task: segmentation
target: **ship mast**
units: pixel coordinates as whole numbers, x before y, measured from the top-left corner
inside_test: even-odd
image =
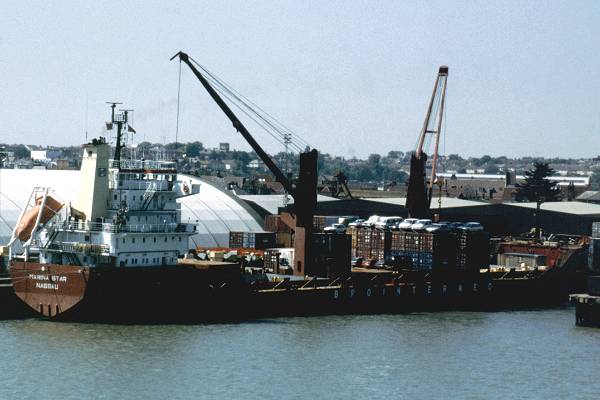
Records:
[[[124,126],[127,126],[128,131],[136,132],[128,125],[128,113],[135,111],[132,109],[119,109],[120,113],[115,113],[116,106],[123,103],[117,102],[105,102],[111,105],[111,121],[106,123],[108,130],[112,130],[113,127],[116,123],[117,129],[116,144],[115,146],[114,161],[118,163],[121,158],[121,151],[125,146],[123,142],[123,130]]]

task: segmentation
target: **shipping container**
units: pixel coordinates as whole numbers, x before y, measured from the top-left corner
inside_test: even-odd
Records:
[[[373,229],[371,236],[371,254],[370,258],[379,261],[383,261],[385,258],[385,254],[389,253],[390,247],[390,240],[391,236],[389,231],[380,229]]]
[[[271,248],[275,247],[276,238],[274,232],[239,232],[231,231],[229,235],[229,248],[246,248],[263,250],[267,248]]]

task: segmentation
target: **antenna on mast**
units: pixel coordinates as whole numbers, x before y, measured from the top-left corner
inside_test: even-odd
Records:
[[[128,117],[128,112],[131,110],[118,110],[124,112],[120,113],[115,113],[115,109],[118,104],[123,104],[120,102],[105,102],[110,105],[111,111],[111,122],[106,123],[107,130],[112,130],[114,124],[118,125],[117,126],[117,139],[115,147],[114,161],[119,163],[121,156],[121,149],[125,146],[121,143],[122,139],[122,134],[123,126],[127,125]]]
[[[88,103],[89,105],[88,98],[88,94],[86,91],[86,102],[85,121],[85,139],[86,143],[88,139]]]

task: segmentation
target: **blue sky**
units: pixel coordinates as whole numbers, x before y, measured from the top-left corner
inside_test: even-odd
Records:
[[[600,1],[493,2],[423,1],[341,1],[203,2],[199,1],[139,2],[93,1],[29,2],[4,0],[0,6],[0,142],[68,145],[84,142],[87,101],[89,136],[99,136],[109,112],[103,102],[115,99],[134,109],[134,125],[138,132],[135,141],[174,142],[178,65],[168,59],[179,50],[185,51],[322,151],[345,156],[365,157],[370,153],[414,149],[439,64],[450,66],[443,152],[470,155],[597,156],[600,152]],[[248,148],[188,70],[183,68],[179,140],[200,140],[210,147],[227,140],[237,148]],[[250,124],[249,128],[269,151],[281,151],[281,146]]]

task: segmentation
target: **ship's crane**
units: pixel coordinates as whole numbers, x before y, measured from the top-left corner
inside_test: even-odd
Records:
[[[215,77],[207,73],[204,69],[185,53],[179,51],[171,60],[178,57],[180,61],[187,65],[209,94],[232,123],[234,127],[244,138],[259,157],[274,175],[276,179],[293,198],[294,203],[289,214],[282,214],[282,218],[289,225],[294,225],[294,246],[295,250],[294,275],[320,275],[316,268],[313,255],[313,217],[315,212],[317,200],[317,168],[318,152],[314,149],[302,152],[300,154],[298,179],[294,182],[286,176],[257,142],[211,84],[208,79],[215,81]],[[196,65],[203,69],[204,73],[199,71]],[[225,88],[227,92],[231,93],[231,88]]]
[[[418,140],[417,146],[415,152],[411,157],[411,161],[409,181],[407,193],[406,206],[411,217],[418,218],[424,218],[428,216],[434,184],[436,180],[436,169],[438,157],[438,152],[440,136],[445,105],[445,99],[448,71],[448,66],[441,66],[438,73],[423,125]],[[426,170],[427,156],[424,150],[426,142],[433,137],[434,143],[433,154],[430,180],[428,186],[426,180]]]

